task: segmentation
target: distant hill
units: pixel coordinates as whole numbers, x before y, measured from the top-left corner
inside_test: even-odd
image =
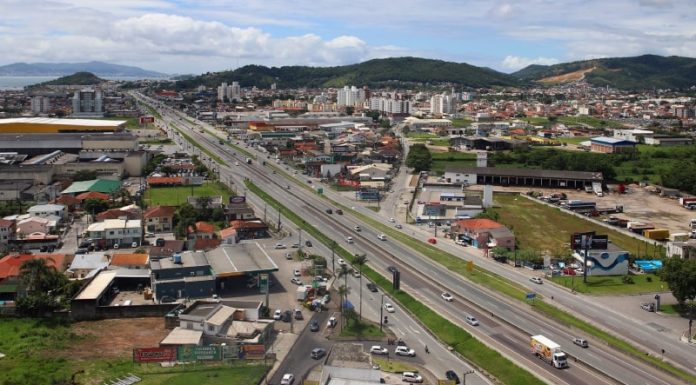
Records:
[[[554,84],[572,82],[582,79],[595,86],[609,86],[620,89],[632,89],[636,90],[658,88],[687,88],[696,85],[696,59],[692,58],[672,56],[666,57],[655,55],[644,55],[635,57],[597,59],[557,64],[548,66],[538,65],[530,65],[510,75],[522,81],[533,81],[545,84]]]
[[[138,67],[121,65],[95,61],[80,63],[17,63],[0,66],[0,76],[62,76],[72,74],[78,72],[90,72],[102,77],[131,77],[150,78],[165,77],[168,75],[161,73],[142,69]]]
[[[280,88],[309,87],[341,87],[347,85],[364,86],[362,85],[376,86],[401,83],[426,84],[439,84],[450,83],[470,87],[513,86],[520,83],[517,79],[509,75],[486,68],[478,67],[467,64],[411,57],[376,59],[357,64],[331,67],[290,66],[278,67],[268,67],[257,65],[249,65],[230,71],[208,73],[189,79],[177,81],[178,89],[188,89],[199,85],[216,86],[223,82],[238,81],[242,87],[250,86],[267,87],[274,83]]]
[[[62,77],[46,82],[33,85],[28,88],[32,88],[39,87],[49,85],[94,85],[99,84],[105,81],[104,79],[100,78],[93,74],[89,72],[77,72],[77,73],[70,75]]]

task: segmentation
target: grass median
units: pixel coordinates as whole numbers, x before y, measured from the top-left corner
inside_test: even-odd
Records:
[[[402,291],[395,292],[391,288],[391,282],[368,266],[363,266],[363,274],[382,288],[383,292],[388,292],[396,300],[413,314],[418,314],[418,319],[435,335],[444,343],[451,347],[473,364],[484,370],[504,383],[521,385],[530,384],[542,384],[545,383],[532,374],[519,367],[499,353],[474,338],[462,328],[446,319],[410,295]],[[347,260],[352,261],[353,256],[350,252],[335,244],[333,240],[308,223],[298,214],[287,209],[272,197],[250,181],[245,182],[248,189],[273,207],[281,211],[290,220],[321,242],[330,247],[333,245],[337,255]]]
[[[228,166],[226,162],[221,158],[213,153],[205,147],[202,146],[190,136],[180,129],[180,128],[173,124],[170,125],[185,138],[188,142],[192,144],[199,149],[209,157],[221,165]]]

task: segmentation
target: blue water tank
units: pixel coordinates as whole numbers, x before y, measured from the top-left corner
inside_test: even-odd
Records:
[[[173,262],[176,264],[180,264],[182,263],[181,256],[180,254],[174,254],[173,257]]]

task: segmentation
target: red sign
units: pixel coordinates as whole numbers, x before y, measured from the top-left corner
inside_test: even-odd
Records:
[[[139,118],[139,122],[142,126],[142,124],[149,124],[154,123],[155,119],[153,116],[142,116]]]
[[[163,348],[139,348],[133,350],[133,358],[134,362],[140,363],[161,362],[177,361],[177,349],[173,347],[165,347]]]

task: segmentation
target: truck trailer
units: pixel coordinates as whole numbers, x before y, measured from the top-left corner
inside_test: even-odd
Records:
[[[561,350],[561,346],[543,335],[531,336],[530,346],[533,354],[555,367],[560,369],[568,367],[567,359],[567,355]]]
[[[660,241],[669,239],[670,233],[668,229],[650,229],[644,231],[643,235],[647,238]]]

